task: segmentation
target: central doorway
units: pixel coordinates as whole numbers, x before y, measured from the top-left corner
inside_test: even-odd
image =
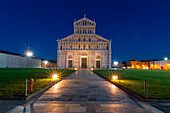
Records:
[[[96,68],[100,68],[100,60],[97,60],[96,63]]]
[[[72,68],[72,60],[68,60],[68,67],[71,68]]]
[[[82,68],[87,68],[87,58],[82,58]]]

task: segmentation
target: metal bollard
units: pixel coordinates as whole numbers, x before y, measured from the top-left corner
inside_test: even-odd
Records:
[[[145,99],[148,99],[147,94],[147,82],[148,81],[144,80],[144,89],[145,95]]]

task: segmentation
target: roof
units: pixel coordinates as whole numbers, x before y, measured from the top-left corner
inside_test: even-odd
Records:
[[[1,50],[0,49],[0,53],[2,53],[12,55],[23,57],[26,57],[26,55],[21,54],[12,52]],[[32,58],[39,59],[35,57],[34,57]]]
[[[0,53],[8,54],[12,55],[21,56],[25,56],[25,55],[17,53],[10,52],[8,51],[0,50]]]
[[[132,60],[128,60],[131,61],[138,61],[135,59],[130,59]]]

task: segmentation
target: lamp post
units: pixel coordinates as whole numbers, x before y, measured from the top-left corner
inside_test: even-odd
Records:
[[[167,63],[168,57],[164,57],[164,58],[166,65],[165,67],[167,68]]]
[[[24,55],[31,58],[32,56],[33,58],[33,52],[30,48],[29,46],[24,52]],[[30,67],[30,64],[28,60],[28,67]]]
[[[117,65],[120,64],[116,61],[113,62],[113,63],[116,68],[117,68]]]
[[[48,61],[46,60],[44,62],[45,64],[46,69],[47,67]]]
[[[164,57],[164,60],[167,61],[168,59],[168,57]]]

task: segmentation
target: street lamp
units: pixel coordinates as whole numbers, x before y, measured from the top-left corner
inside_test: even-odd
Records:
[[[168,57],[164,57],[164,60],[167,61],[168,59]]]
[[[56,74],[52,75],[53,80],[54,79],[57,79],[59,77],[57,76],[59,75]]]
[[[24,56],[25,55],[28,57],[33,57],[33,52],[30,48],[29,46],[24,52]]]
[[[118,76],[117,75],[113,75],[112,78],[113,80],[117,80],[118,78]]]
[[[24,54],[26,57],[30,57],[28,60],[28,68],[30,68],[30,58],[34,57],[33,56],[33,52],[30,48],[29,46],[24,52]]]
[[[29,51],[27,53],[26,51],[26,56],[31,57],[33,56],[33,52]]]
[[[48,61],[47,60],[43,62],[46,64],[44,65],[48,64]]]
[[[114,61],[114,65],[117,66],[118,64],[118,62],[116,61]]]

